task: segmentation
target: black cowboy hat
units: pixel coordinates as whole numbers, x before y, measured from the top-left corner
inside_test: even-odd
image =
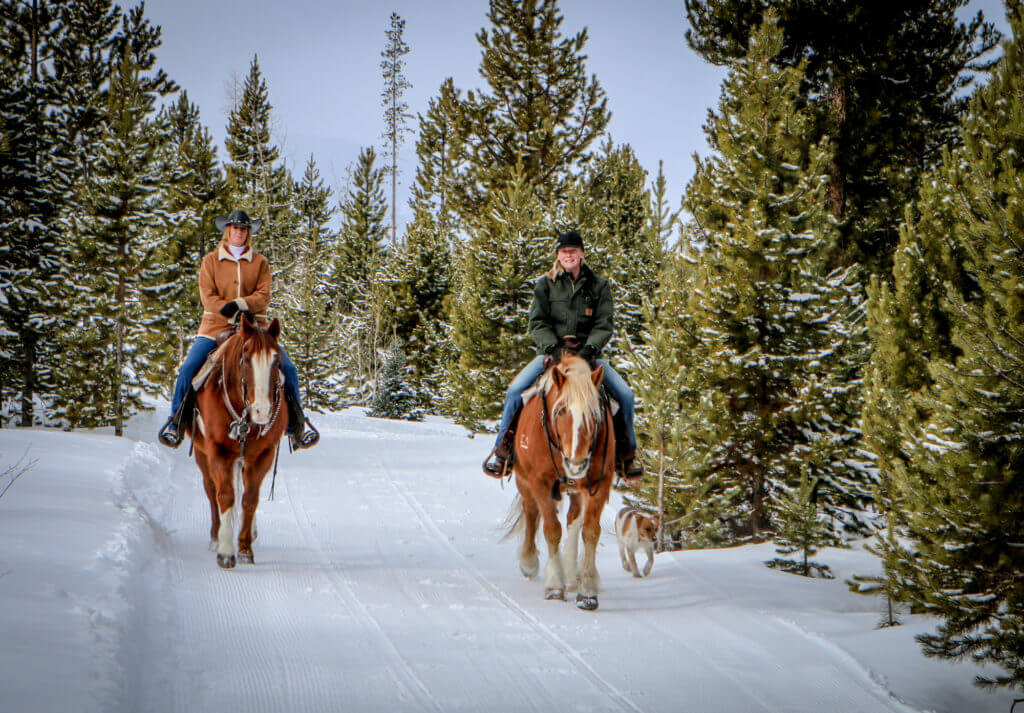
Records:
[[[217,231],[223,232],[228,225],[239,225],[249,228],[251,233],[255,234],[260,229],[263,221],[258,219],[250,219],[249,214],[242,210],[234,210],[227,216],[219,216],[215,218],[215,224]]]
[[[584,249],[583,239],[577,231],[573,230],[570,230],[557,236],[556,251],[568,247],[576,247],[582,250]]]

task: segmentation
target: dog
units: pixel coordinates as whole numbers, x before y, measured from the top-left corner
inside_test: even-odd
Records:
[[[654,556],[654,542],[660,523],[659,515],[646,516],[628,507],[623,507],[617,515],[615,522],[615,529],[622,565],[625,571],[631,573],[636,577],[648,576],[652,568]],[[638,550],[646,551],[647,561],[641,574],[635,557]]]

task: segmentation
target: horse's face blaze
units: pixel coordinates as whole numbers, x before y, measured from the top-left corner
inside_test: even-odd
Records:
[[[252,422],[258,425],[266,425],[272,416],[273,396],[276,385],[274,375],[277,371],[277,348],[271,343],[260,339],[255,331],[251,335],[247,335],[243,347],[243,377],[246,381],[246,387],[251,395],[250,416]]]

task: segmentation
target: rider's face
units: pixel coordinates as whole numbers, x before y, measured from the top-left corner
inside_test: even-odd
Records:
[[[560,265],[568,272],[575,273],[581,263],[583,256],[583,250],[577,247],[565,247],[557,250],[557,255]]]
[[[245,245],[249,235],[249,229],[247,226],[235,225],[229,225],[228,240],[229,244],[236,247],[240,247]]]

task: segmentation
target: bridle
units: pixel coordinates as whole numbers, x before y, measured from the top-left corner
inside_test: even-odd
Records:
[[[561,483],[566,483],[568,479],[563,468],[559,467],[555,454],[556,450],[564,458],[561,441],[557,433],[552,433],[551,422],[555,421],[560,412],[567,409],[564,403],[557,403],[549,419],[548,413],[547,398],[548,393],[545,389],[540,395],[543,400],[541,412],[541,418],[546,437],[549,454],[554,468]],[[585,482],[590,497],[594,497],[599,489],[601,481],[600,476],[595,483],[591,484],[590,468],[593,455],[599,441],[606,430],[607,410],[607,403],[604,391],[600,389],[599,398],[600,424],[594,431],[587,457],[587,472]],[[598,472],[604,474],[607,447],[601,450],[601,467]]]
[[[240,350],[238,368],[242,407],[241,413],[236,412],[227,388],[226,369],[226,354],[221,357],[221,371],[222,399],[233,420],[229,428],[229,438],[240,442],[243,455],[246,441],[252,426],[250,419],[252,403],[249,398],[246,377],[245,379],[246,359],[244,348]],[[267,423],[261,426],[256,438],[263,438],[274,425],[279,415],[283,398],[283,385],[280,378],[280,370],[277,366],[278,358],[276,355],[270,369],[270,388],[273,395],[273,407],[271,416]]]

